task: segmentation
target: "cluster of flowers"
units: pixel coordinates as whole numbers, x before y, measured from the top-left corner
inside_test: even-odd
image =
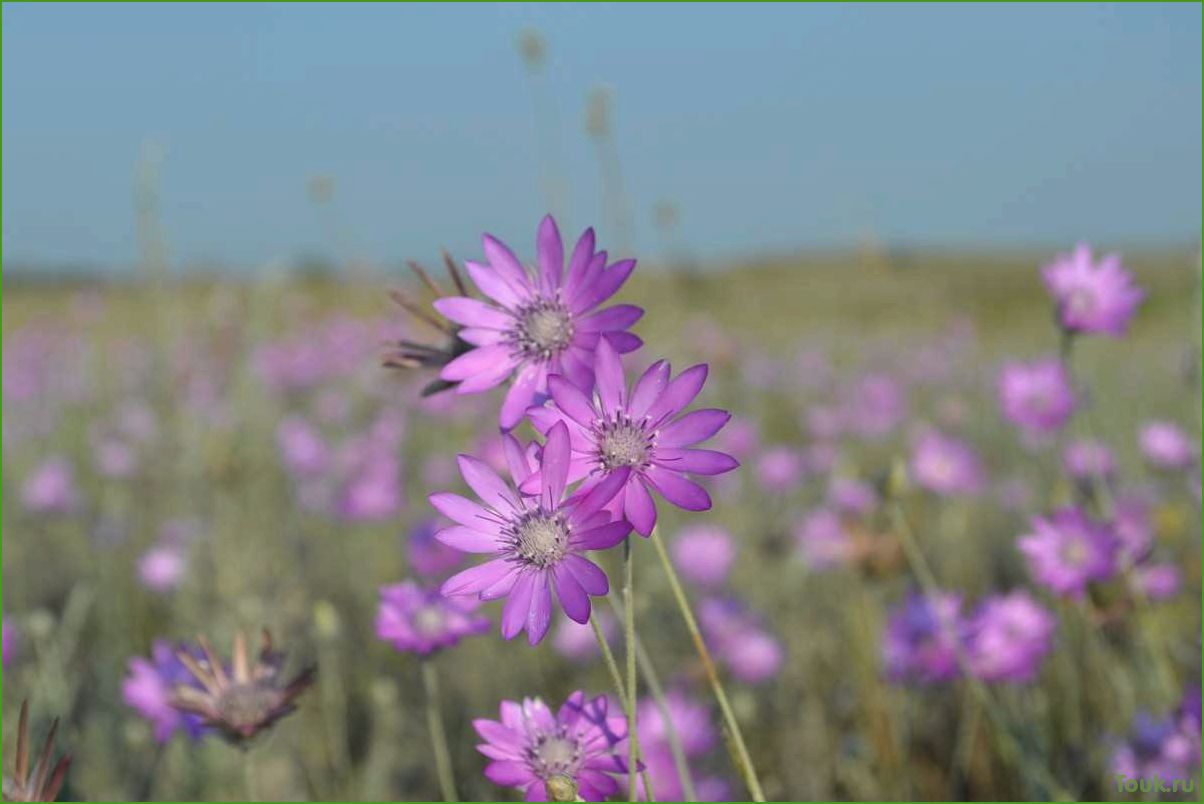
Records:
[[[1111,763],[1113,772],[1133,779],[1192,780],[1201,766],[1201,689],[1197,686],[1188,689],[1176,710],[1163,718],[1155,718],[1146,713],[1140,713],[1135,719],[1130,740],[1121,744],[1114,752]]]

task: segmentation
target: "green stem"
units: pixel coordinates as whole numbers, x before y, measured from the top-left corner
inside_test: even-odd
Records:
[[[623,558],[623,595],[625,611],[624,624],[626,664],[628,763],[628,801],[637,802],[637,779],[636,775],[638,748],[636,706],[638,698],[638,681],[636,671],[636,659],[633,591],[634,583],[634,563],[632,559],[632,549],[631,536],[624,541]]]
[[[458,798],[450,756],[439,701],[438,676],[433,663],[429,658],[421,661],[423,682],[426,694],[426,710],[428,729],[435,758],[437,774],[442,796],[446,802],[457,802]]]
[[[657,552],[679,609],[695,647],[712,690],[720,709],[728,739],[728,745],[733,761],[744,780],[754,801],[764,803],[765,797],[738,723],[721,683],[713,660],[704,640],[686,595],[658,530],[654,528],[650,538]]]
[[[596,617],[591,617],[590,622],[604,660],[611,677],[616,693],[625,716],[632,710],[630,706],[622,675],[613,653]],[[652,790],[646,768],[640,771],[641,778],[650,801],[652,800]]]
[[[245,793],[246,801],[251,802],[255,802],[259,801],[257,794],[256,770],[251,751],[249,748],[244,748],[242,752]]]

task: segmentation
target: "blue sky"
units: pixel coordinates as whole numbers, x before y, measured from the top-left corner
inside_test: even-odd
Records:
[[[128,265],[137,254],[132,195],[134,167],[147,142],[162,148],[163,223],[173,262],[216,261],[243,266],[341,250],[377,262],[433,257],[442,244],[471,257],[482,229],[512,240],[526,254],[546,201],[540,185],[541,142],[555,142],[566,187],[565,227],[599,223],[607,240],[596,153],[582,126],[586,92],[604,82],[615,92],[617,136],[638,253],[656,254],[663,244],[651,222],[654,203],[669,198],[682,210],[678,240],[704,259],[848,244],[870,231],[883,241],[959,245],[1061,245],[1084,237],[1105,245],[1181,243],[1197,239],[1201,216],[1201,14],[1200,5],[627,5],[293,5],[5,4],[3,8],[3,258]],[[556,121],[535,117],[531,85],[516,52],[516,35],[529,26],[545,34],[550,55],[542,91],[556,109]],[[304,191],[314,173],[336,177],[336,202],[325,218]]]

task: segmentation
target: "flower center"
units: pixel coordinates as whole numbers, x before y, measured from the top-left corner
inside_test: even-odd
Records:
[[[1093,310],[1095,306],[1095,298],[1093,293],[1089,290],[1085,288],[1075,288],[1068,296],[1065,303],[1067,313],[1074,316],[1082,316],[1090,314]]]
[[[545,780],[553,776],[562,774],[573,777],[581,758],[581,748],[577,741],[561,733],[541,734],[529,750],[529,758],[532,769],[540,778]]]
[[[563,517],[558,514],[549,514],[540,510],[524,513],[513,526],[511,536],[514,551],[521,560],[528,564],[543,568],[556,564],[564,557],[568,550],[569,528]]]
[[[216,701],[216,710],[224,727],[233,732],[249,737],[255,733],[269,721],[276,705],[276,696],[272,690],[252,684],[234,684],[223,691]]]
[[[1072,567],[1081,567],[1086,561],[1088,557],[1088,550],[1085,544],[1079,540],[1074,540],[1065,544],[1061,552],[1061,559],[1068,565]]]
[[[597,461],[605,472],[624,467],[644,467],[650,460],[653,445],[651,436],[643,426],[620,412],[614,420],[596,426]]]
[[[548,360],[568,347],[572,341],[574,333],[573,318],[568,309],[557,300],[539,299],[519,309],[516,315],[516,325],[508,334],[508,340],[515,349],[526,358]]]
[[[436,605],[429,605],[423,607],[416,612],[413,619],[414,628],[421,634],[428,636],[434,636],[439,634],[443,631],[445,619],[442,609]]]

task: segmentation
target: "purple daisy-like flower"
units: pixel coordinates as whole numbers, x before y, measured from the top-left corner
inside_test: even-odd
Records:
[[[1094,440],[1084,439],[1074,441],[1068,444],[1063,451],[1063,464],[1068,474],[1076,480],[1091,481],[1110,478],[1115,472],[1116,466],[1114,454],[1105,443]]]
[[[896,682],[940,683],[952,680],[959,674],[957,651],[963,625],[961,621],[961,597],[953,593],[940,593],[931,597],[914,593],[890,614],[883,639],[883,657],[887,678]]]
[[[994,596],[983,601],[967,625],[966,647],[969,665],[974,675],[987,682],[1029,682],[1035,679],[1044,658],[1052,648],[1056,621],[1053,614],[1039,604],[1025,591],[1019,590],[1009,594]]]
[[[1156,468],[1170,470],[1179,470],[1188,468],[1195,464],[1198,458],[1198,444],[1187,436],[1182,429],[1173,423],[1164,421],[1152,421],[1143,425],[1138,436],[1142,452],[1148,463]]]
[[[375,623],[377,638],[391,644],[396,650],[426,656],[442,648],[454,646],[465,637],[486,633],[492,627],[489,619],[475,613],[481,601],[467,598],[445,598],[435,589],[425,589],[412,580],[380,588],[380,602]]]
[[[134,657],[129,660],[129,674],[122,683],[123,700],[153,725],[155,741],[165,743],[178,731],[183,731],[190,739],[198,739],[205,731],[200,718],[194,715],[182,713],[170,704],[176,687],[182,685],[200,688],[199,684],[177,656],[177,648],[165,640],[156,640],[153,644],[150,658]],[[192,650],[199,659],[202,654],[197,650]]]
[[[1107,580],[1116,570],[1117,540],[1111,528],[1104,524],[1094,522],[1078,508],[1063,508],[1046,517],[1035,517],[1032,521],[1032,532],[1018,539],[1018,548],[1025,555],[1034,578],[1057,594],[1074,598],[1081,598],[1090,582]]]
[[[1070,254],[1060,255],[1043,270],[1043,279],[1057,306],[1058,323],[1069,333],[1099,333],[1117,337],[1123,336],[1132,317],[1144,297],[1144,292],[1134,284],[1131,274],[1123,268],[1119,255],[1108,255],[1094,263],[1090,247],[1080,243]]]
[[[493,783],[522,790],[527,801],[548,801],[548,785],[565,785],[559,792],[573,789],[584,801],[602,801],[620,791],[615,775],[626,774],[627,765],[623,757],[626,743],[626,723],[622,716],[609,716],[607,699],[603,695],[588,700],[582,691],[573,692],[555,715],[539,698],[501,702],[500,721],[477,719],[472,724],[484,741],[477,749],[491,760],[484,774]]]
[[[623,353],[637,349],[643,342],[627,330],[644,314],[642,308],[626,304],[595,309],[616,293],[635,267],[635,260],[625,260],[606,267],[606,251],[595,253],[594,230],[586,229],[565,266],[563,241],[551,215],[542,220],[537,236],[538,270],[533,276],[506,245],[486,233],[482,241],[488,264],[466,262],[468,273],[489,302],[461,296],[440,298],[433,305],[442,315],[461,326],[458,337],[476,347],[448,363],[441,371],[441,379],[457,383],[458,393],[478,393],[493,388],[512,375],[514,380],[501,407],[499,422],[504,431],[514,428],[539,395],[546,393],[549,374],[563,375],[587,392],[594,383],[594,352],[604,339]]]
[[[919,485],[937,494],[944,496],[972,495],[980,491],[985,481],[983,468],[977,454],[966,442],[932,431],[923,435],[916,444],[911,461],[912,474]]]
[[[540,456],[538,496],[526,496],[516,490],[536,469],[515,439],[507,437],[507,456],[514,485],[507,484],[481,460],[463,454],[457,459],[464,479],[482,501],[482,505],[453,493],[436,493],[429,498],[433,506],[457,524],[435,534],[440,541],[464,552],[491,554],[492,560],[454,575],[441,586],[443,595],[479,595],[483,601],[507,597],[501,621],[502,635],[509,640],[526,628],[531,645],[539,642],[547,632],[553,611],[552,595],[555,591],[566,614],[578,622],[587,623],[591,611],[590,596],[606,595],[610,585],[604,571],[581,554],[587,551],[608,549],[620,543],[632,530],[628,521],[613,518],[604,507],[627,480],[627,469],[613,473],[590,490],[565,498],[571,455],[568,428],[562,423],[552,428]]]
[[[1010,362],[1001,369],[998,381],[998,394],[1004,417],[1028,433],[1035,435],[1044,435],[1058,431],[1070,418],[1076,408],[1076,400],[1068,372],[1059,360],[1051,358],[1028,363]]]
[[[554,375],[548,381],[552,404],[529,410],[530,420],[544,434],[559,424],[566,424],[572,445],[569,479],[573,481],[592,475],[591,482],[608,480],[621,472],[624,478],[610,508],[622,513],[640,535],[650,535],[658,516],[652,491],[682,509],[700,512],[711,509],[710,495],[686,474],[717,475],[739,467],[739,462],[726,453],[694,447],[717,433],[731,417],[729,412],[717,409],[700,409],[682,413],[702,389],[709,369],[705,364],[695,365],[671,379],[671,365],[663,359],[652,364],[629,390],[618,351],[605,341],[599,344],[596,355],[597,394],[589,396],[569,379]],[[525,487],[529,491],[538,480],[530,478]]]

